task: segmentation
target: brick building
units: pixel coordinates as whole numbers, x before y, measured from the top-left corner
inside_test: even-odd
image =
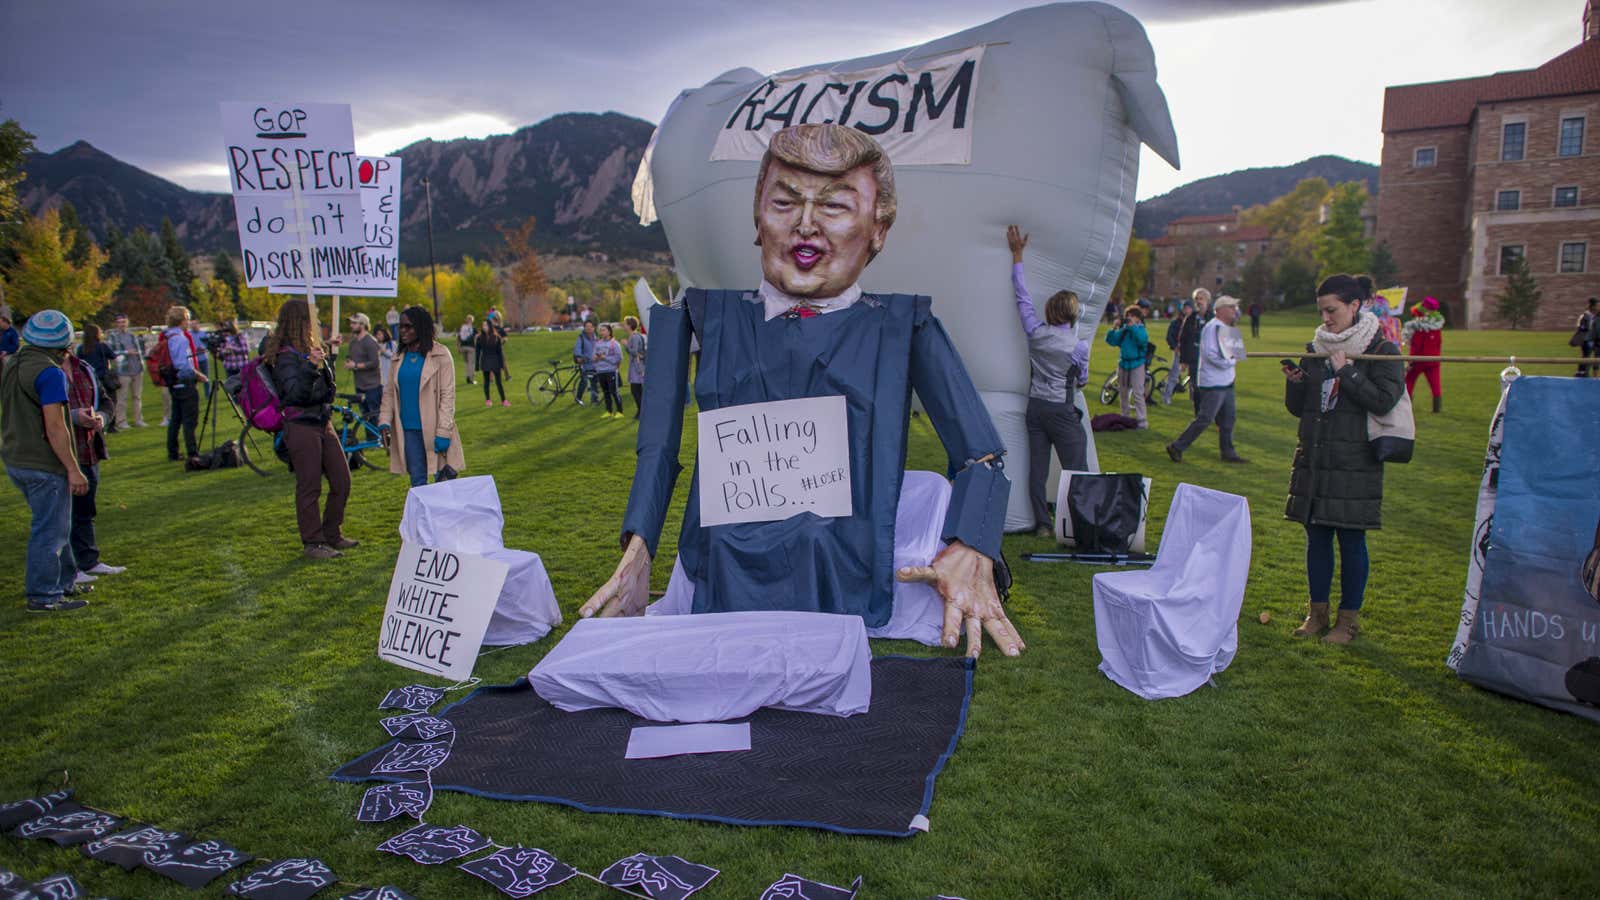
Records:
[[[1244,269],[1253,258],[1271,251],[1272,243],[1268,228],[1242,225],[1239,220],[1239,209],[1230,214],[1191,216],[1175,219],[1168,224],[1162,236],[1151,240],[1152,260],[1149,286],[1151,296],[1159,298],[1188,297],[1194,289],[1204,287],[1216,295],[1224,285],[1240,280]]]
[[[1453,323],[1470,327],[1500,327],[1496,304],[1505,286],[1505,266],[1517,255],[1525,258],[1544,295],[1533,327],[1544,329],[1569,329],[1588,296],[1600,295],[1600,135],[1594,133],[1600,126],[1600,0],[1586,0],[1581,44],[1537,68],[1458,80],[1387,88],[1385,96],[1377,237],[1388,243],[1412,296],[1432,295],[1447,305]]]

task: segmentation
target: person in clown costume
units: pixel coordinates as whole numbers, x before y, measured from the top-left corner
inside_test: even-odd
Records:
[[[1411,318],[1403,326],[1402,339],[1411,357],[1436,357],[1442,354],[1442,331],[1445,325],[1438,300],[1430,296],[1410,309]],[[1432,395],[1432,410],[1435,414],[1441,411],[1442,401],[1442,388],[1439,362],[1411,361],[1406,374],[1406,383],[1408,394],[1413,394],[1415,384],[1419,377],[1426,376]]]

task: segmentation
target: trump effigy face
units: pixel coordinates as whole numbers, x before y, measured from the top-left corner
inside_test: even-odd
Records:
[[[882,247],[889,223],[878,221],[875,208],[878,186],[871,165],[861,165],[836,176],[814,172],[773,159],[758,190],[757,241],[762,249],[762,269],[765,280],[791,296],[825,299],[839,295],[857,281],[871,257]]]

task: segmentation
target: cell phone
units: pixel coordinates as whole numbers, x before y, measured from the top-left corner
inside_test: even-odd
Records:
[[[1299,368],[1297,363],[1291,359],[1283,358],[1285,359],[1280,359],[1280,364],[1282,368],[1289,369],[1293,368],[1295,369]]]

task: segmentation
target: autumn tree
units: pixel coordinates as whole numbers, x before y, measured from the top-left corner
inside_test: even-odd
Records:
[[[34,135],[23,129],[14,118],[0,122],[0,272],[8,269],[16,262],[15,249],[26,219],[20,203],[18,187],[25,177],[23,166],[25,156],[34,149]]]
[[[63,202],[59,208],[62,243],[65,250],[66,259],[74,265],[83,265],[87,259],[89,250],[94,246],[88,231],[78,215],[74,206],[69,202]]]
[[[1327,218],[1318,231],[1314,249],[1314,259],[1318,265],[1319,279],[1341,273],[1361,273],[1366,271],[1371,260],[1371,251],[1360,212],[1369,198],[1365,185],[1359,182],[1346,182],[1333,187],[1327,202]]]
[[[1151,270],[1152,249],[1149,243],[1139,238],[1130,236],[1121,271],[1112,292],[1112,299],[1118,302],[1127,302],[1128,298],[1137,299],[1143,292]]]
[[[517,324],[525,323],[535,317],[534,310],[545,302],[545,294],[549,286],[542,264],[532,242],[532,236],[536,226],[536,217],[530,216],[514,229],[500,224],[495,225],[504,243],[498,255],[505,268],[512,309],[508,311],[508,319]]]
[[[237,306],[239,295],[241,277],[230,254],[223,250],[218,250],[212,258],[213,279],[222,283],[228,287],[230,295],[230,302]]]
[[[457,328],[469,313],[480,322],[489,307],[499,305],[501,301],[501,286],[492,265],[485,261],[479,261],[468,256],[463,258],[459,275],[449,288],[444,305],[446,320]]]
[[[179,240],[174,226],[170,218],[163,217],[160,228],[160,243],[163,254],[170,263],[173,274],[173,282],[177,287],[180,298],[188,301],[188,288],[194,278],[191,261],[188,254]]]
[[[1279,259],[1293,256],[1307,263],[1311,262],[1321,226],[1322,209],[1333,189],[1321,176],[1302,180],[1288,193],[1264,205],[1253,206],[1240,214],[1241,225],[1267,227]]]
[[[76,323],[88,320],[110,303],[118,285],[117,279],[104,277],[100,273],[106,255],[90,244],[84,264],[75,265],[67,259],[62,241],[60,215],[56,210],[48,210],[41,215],[27,218],[15,246],[17,259],[5,276],[6,298],[20,315],[28,315],[43,309],[59,309]]]

